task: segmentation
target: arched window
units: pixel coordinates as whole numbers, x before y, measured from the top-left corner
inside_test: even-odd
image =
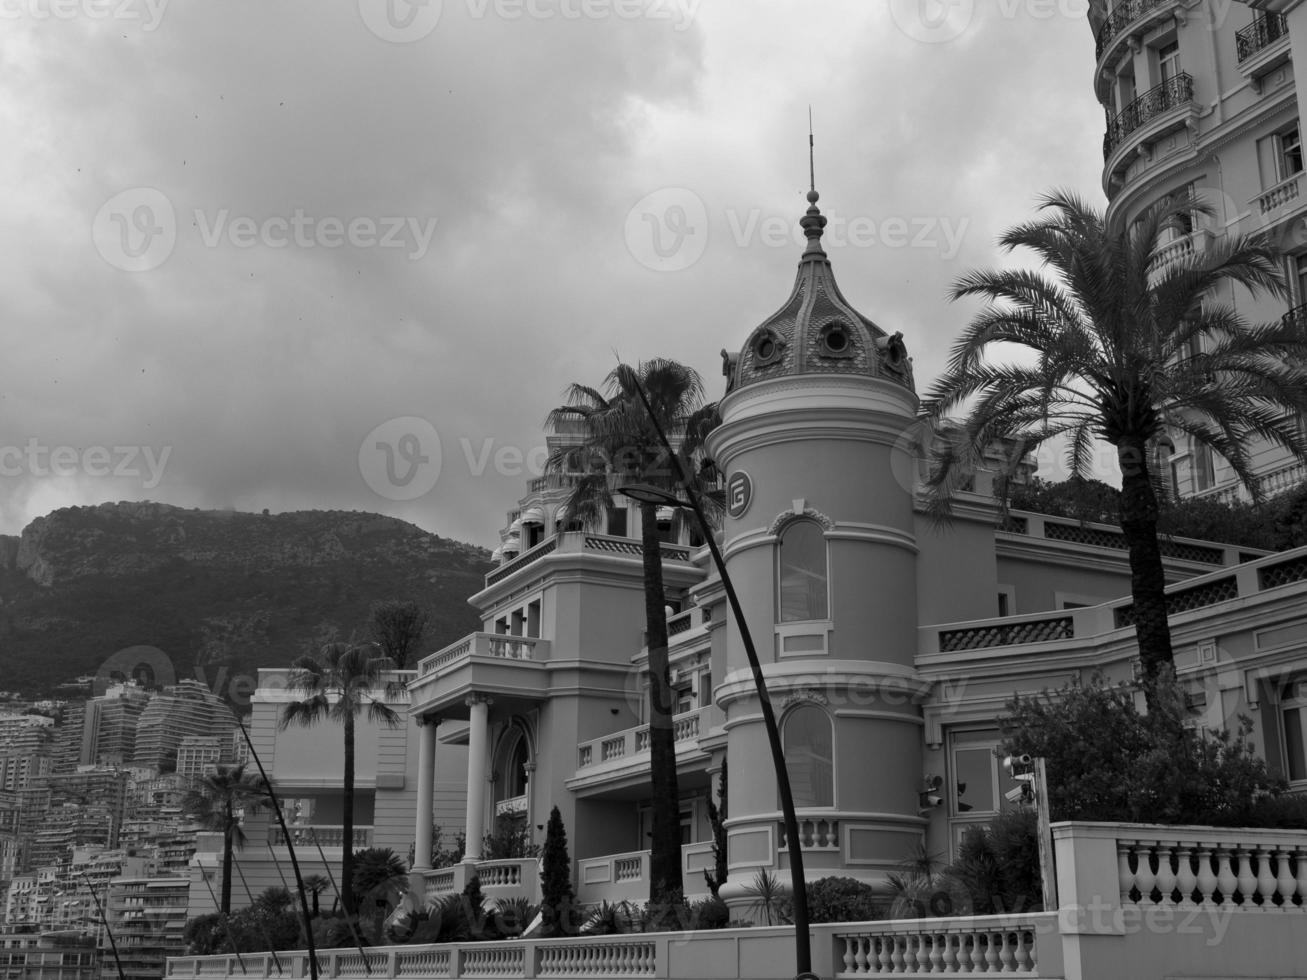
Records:
[[[795,807],[834,807],[833,730],[832,721],[825,711],[816,705],[809,704],[796,707],[786,715],[783,730],[784,755]]]
[[[777,550],[778,609],[780,622],[796,622],[812,620],[824,620],[828,618],[828,590],[826,541],[822,528],[811,520],[801,520],[789,524],[781,534]]]
[[[527,790],[527,774],[526,767],[530,760],[529,744],[525,734],[519,729],[515,728],[504,745],[496,773],[496,802],[517,798],[525,795]]]

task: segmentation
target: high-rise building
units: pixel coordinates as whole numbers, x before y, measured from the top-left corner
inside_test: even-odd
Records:
[[[0,933],[0,977],[16,980],[92,980],[96,976],[98,959],[94,937],[76,930],[11,933]]]
[[[50,772],[54,727],[53,719],[40,715],[0,714],[0,790],[16,790],[24,788],[35,778]]]
[[[132,684],[119,684],[87,703],[83,733],[83,743],[80,757],[88,762],[112,765],[124,765],[132,760],[135,748],[138,721],[150,697],[148,692]]]
[[[181,954],[185,948],[183,934],[187,917],[189,881],[184,877],[120,877],[108,884],[105,914],[117,946],[117,960],[109,948],[107,936],[101,940],[101,980],[156,980],[164,974],[166,957]]]
[[[1307,330],[1307,200],[1299,106],[1305,79],[1293,70],[1293,50],[1307,51],[1307,9],[1293,0],[1253,0],[1247,5],[1220,0],[1091,0],[1089,18],[1096,44],[1095,94],[1107,112],[1102,185],[1108,199],[1108,221],[1129,222],[1167,196],[1187,195],[1207,204],[1212,213],[1191,212],[1169,229],[1156,266],[1206,252],[1233,234],[1264,234],[1281,250],[1291,298],[1255,297],[1235,286],[1212,300],[1233,305],[1250,323],[1262,323],[1287,318]],[[1227,462],[1173,429],[1175,450],[1170,459],[1172,487],[1182,496],[1234,499],[1247,496]],[[1268,443],[1255,448],[1254,464],[1263,492],[1270,496],[1303,483],[1305,467],[1284,450]]]
[[[188,737],[228,738],[235,724],[230,708],[202,683],[194,679],[185,679],[152,696],[137,719],[133,761],[134,765],[158,770],[174,767],[181,741]]]
[[[182,739],[177,749],[176,764],[176,775],[192,779],[197,779],[215,772],[224,755],[224,750],[230,748],[230,740],[217,736],[189,736]]]

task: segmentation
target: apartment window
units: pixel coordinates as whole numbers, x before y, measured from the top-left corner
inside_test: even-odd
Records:
[[[1179,240],[1192,234],[1195,229],[1195,213],[1191,211],[1180,211],[1171,217],[1165,226],[1160,230],[1159,235],[1160,243],[1165,244]],[[1194,200],[1196,193],[1193,182],[1173,190],[1166,200],[1169,205]]]
[[[1163,84],[1170,82],[1181,73],[1178,43],[1174,41],[1156,48],[1160,79]]]
[[[1285,774],[1290,781],[1307,781],[1307,677],[1299,677],[1285,686],[1281,693],[1280,705],[1285,761]]]
[[[780,622],[796,622],[828,619],[828,584],[826,543],[823,529],[815,521],[799,520],[791,523],[782,532],[777,551],[778,606]]]
[[[784,755],[795,807],[826,807],[834,805],[833,752],[833,725],[830,717],[820,706],[808,704],[797,706],[785,716],[783,728]]]
[[[1003,794],[1019,785],[1004,767],[997,753],[999,734],[993,731],[955,733],[951,737],[952,795],[952,814],[968,819],[995,814],[1008,806]]]
[[[1281,174],[1281,179],[1303,172],[1303,151],[1298,127],[1295,125],[1275,135],[1277,154],[1277,160]]]

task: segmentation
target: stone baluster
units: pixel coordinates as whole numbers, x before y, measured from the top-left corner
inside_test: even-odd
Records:
[[[880,936],[878,950],[879,973],[892,973],[895,969],[895,961],[894,956],[898,941],[894,935]]]
[[[1131,892],[1135,884],[1135,874],[1130,869],[1129,862],[1131,850],[1131,842],[1127,840],[1117,840],[1118,858],[1118,867],[1122,905],[1132,904]]]
[[[1257,886],[1258,904],[1264,909],[1275,909],[1274,899],[1277,888],[1277,881],[1271,867],[1271,851],[1264,847],[1260,847],[1255,851],[1258,868],[1257,875]]]
[[[1140,893],[1139,904],[1144,906],[1153,905],[1152,893],[1157,881],[1157,874],[1152,870],[1151,857],[1151,851],[1146,842],[1135,841],[1135,851],[1137,863],[1136,878],[1136,885]]]
[[[1172,861],[1175,845],[1165,842],[1159,842],[1157,849],[1158,868],[1157,873],[1157,888],[1160,894],[1158,902],[1162,905],[1170,905],[1173,901],[1173,894],[1176,886],[1177,876],[1172,866]]]
[[[1296,888],[1296,881],[1291,872],[1290,865],[1290,854],[1288,849],[1282,846],[1275,850],[1275,858],[1277,863],[1278,873],[1276,884],[1280,900],[1279,909],[1286,911],[1294,910],[1293,898]]]
[[[1214,847],[1204,842],[1198,842],[1196,847],[1197,863],[1197,887],[1199,894],[1199,904],[1208,908],[1214,904],[1213,896],[1218,884],[1217,876],[1212,865]]]
[[[1218,887],[1222,897],[1222,905],[1235,905],[1234,896],[1239,884],[1235,871],[1235,856],[1230,847],[1218,843],[1216,852],[1218,867]]]
[[[1197,878],[1192,865],[1192,857],[1193,849],[1189,842],[1181,841],[1176,844],[1177,865],[1176,886],[1180,892],[1179,904],[1183,907],[1191,907],[1194,903],[1193,897],[1197,884]]]
[[[1237,884],[1242,898],[1241,907],[1248,908],[1255,906],[1255,900],[1257,880],[1251,869],[1251,855],[1249,849],[1239,846],[1236,852],[1237,860]]]

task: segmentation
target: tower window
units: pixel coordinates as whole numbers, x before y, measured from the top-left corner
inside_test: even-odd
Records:
[[[820,338],[823,353],[828,356],[847,357],[852,355],[852,341],[848,328],[844,323],[833,322],[821,327]]]
[[[783,734],[784,754],[794,805],[798,807],[823,807],[834,806],[833,752],[833,728],[831,719],[826,712],[816,705],[809,704],[796,707],[785,718]]]
[[[770,365],[780,360],[783,352],[784,343],[771,329],[764,329],[755,339],[752,346],[755,362],[760,366]]]
[[[828,619],[828,581],[826,540],[821,527],[812,520],[800,520],[792,523],[782,531],[778,547],[778,605],[780,622],[797,622]]]

